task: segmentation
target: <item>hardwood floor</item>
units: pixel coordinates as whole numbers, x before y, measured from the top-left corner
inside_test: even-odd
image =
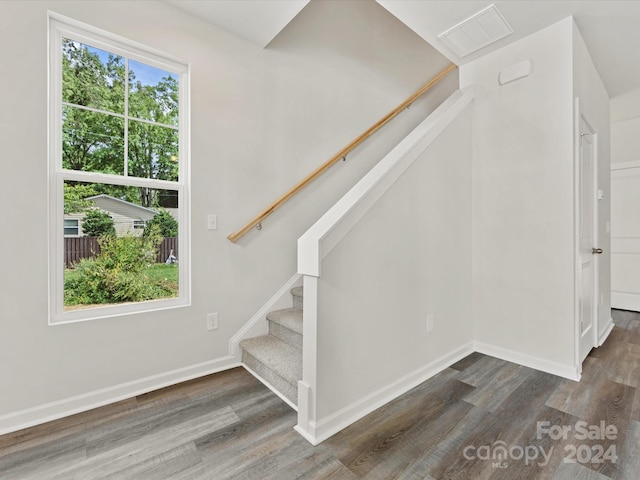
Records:
[[[396,400],[384,406],[315,448],[293,431],[297,414],[243,369],[239,368],[202,378],[12,434],[0,436],[0,479],[22,480],[173,479],[177,480],[214,479],[416,479],[439,480],[466,479],[639,480],[640,470],[640,313],[614,311],[615,328],[606,343],[587,357],[580,384],[480,354],[472,354]],[[581,426],[594,428],[609,427],[607,438],[580,438]],[[575,463],[564,462],[567,457],[577,459]]]

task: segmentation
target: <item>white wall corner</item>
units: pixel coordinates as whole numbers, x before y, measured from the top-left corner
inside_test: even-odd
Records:
[[[550,374],[566,378],[570,380],[579,381],[581,377],[581,365],[567,365],[550,361],[546,359],[529,355],[482,342],[474,341],[474,350],[480,353],[491,356]]]

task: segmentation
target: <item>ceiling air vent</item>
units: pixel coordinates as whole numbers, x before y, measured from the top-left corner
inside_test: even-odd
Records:
[[[442,33],[437,36],[443,43],[454,51],[458,56],[463,57],[500,39],[512,33],[513,29],[506,21],[495,5],[492,4],[475,14]]]

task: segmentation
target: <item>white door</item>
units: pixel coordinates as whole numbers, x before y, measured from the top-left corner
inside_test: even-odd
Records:
[[[579,175],[580,183],[579,187],[580,195],[579,245],[580,283],[579,315],[580,325],[579,329],[580,339],[580,363],[584,360],[589,353],[596,345],[597,293],[597,278],[596,274],[597,266],[596,255],[602,251],[597,248],[597,236],[596,183],[596,169],[595,134],[581,117],[580,122],[580,138]]]

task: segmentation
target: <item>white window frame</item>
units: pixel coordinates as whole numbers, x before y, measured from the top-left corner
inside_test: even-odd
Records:
[[[190,259],[190,161],[189,148],[190,144],[189,109],[189,66],[187,62],[143,45],[49,11],[48,33],[49,49],[48,73],[49,79],[49,127],[48,131],[49,147],[48,163],[49,171],[49,325],[61,324],[189,306],[191,302]],[[179,81],[179,177],[178,182],[90,172],[66,170],[62,168],[62,38],[68,38],[177,74]],[[179,273],[179,297],[124,304],[119,304],[69,311],[64,310],[64,185],[65,180],[170,190],[178,191],[178,215],[181,258]]]
[[[63,229],[64,237],[67,238],[79,237],[80,235],[80,220],[76,218],[63,218]],[[77,233],[73,234],[67,234],[66,231],[67,228],[75,228]],[[65,225],[67,221],[71,221],[75,222],[75,227]]]
[[[135,230],[144,229],[146,226],[146,222],[145,220],[137,219],[133,219],[132,221],[133,229]]]

